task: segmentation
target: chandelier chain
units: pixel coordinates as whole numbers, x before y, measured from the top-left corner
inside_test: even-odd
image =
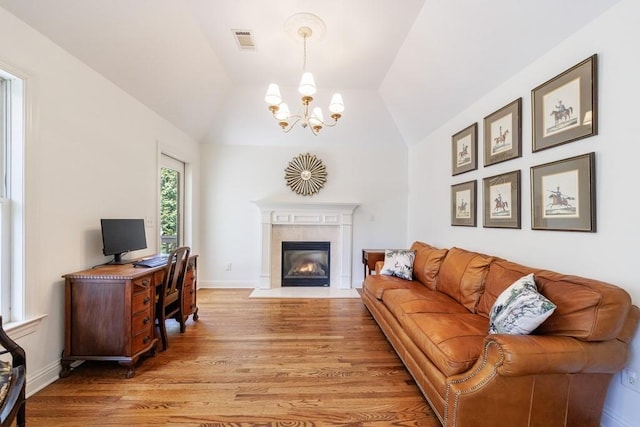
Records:
[[[303,37],[303,70],[302,68],[303,73],[306,72],[307,52],[307,34],[305,33]]]

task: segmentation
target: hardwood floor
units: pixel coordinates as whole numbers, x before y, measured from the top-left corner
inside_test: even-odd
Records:
[[[436,427],[440,424],[401,362],[359,299],[249,299],[250,289],[199,289],[198,293],[199,321],[188,320],[186,333],[180,334],[177,322],[168,321],[169,345],[168,351],[140,360],[133,379],[124,379],[125,368],[113,362],[86,362],[73,371],[68,378],[60,379],[27,400],[27,426],[148,425],[243,426],[355,426],[419,426]]]

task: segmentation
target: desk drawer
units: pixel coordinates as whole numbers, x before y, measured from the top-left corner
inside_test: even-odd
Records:
[[[133,280],[133,292],[134,294],[144,290],[152,287],[154,278],[152,273],[139,278]]]
[[[151,313],[152,302],[151,295],[151,287],[145,291],[134,294],[132,298],[132,314],[144,312]]]
[[[187,271],[185,274],[185,286],[188,285],[192,285],[194,282],[194,270],[187,270]]]
[[[194,311],[196,307],[196,290],[194,286],[185,282],[185,285],[183,291],[183,302],[182,300],[183,308],[183,315],[189,315]]]
[[[151,328],[148,330],[133,337],[132,346],[132,354],[135,354],[148,348],[148,346],[153,342],[153,337]]]
[[[137,314],[133,316],[132,321],[132,331],[133,335],[137,335],[139,333],[145,331],[149,329],[149,327],[153,325],[153,319],[151,318],[151,314],[150,310],[147,312],[142,312]]]

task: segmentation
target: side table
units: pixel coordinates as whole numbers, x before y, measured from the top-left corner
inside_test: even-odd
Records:
[[[364,277],[365,277],[375,270],[375,266],[376,262],[380,261],[384,261],[385,253],[385,249],[362,249],[362,261],[364,265]]]

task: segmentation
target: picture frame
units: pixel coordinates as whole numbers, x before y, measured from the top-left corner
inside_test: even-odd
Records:
[[[536,152],[597,134],[597,54],[595,54],[532,90],[532,151]]]
[[[521,186],[521,174],[520,169],[483,179],[483,227],[488,228],[504,228],[521,229],[521,204],[520,200]]]
[[[595,153],[591,153],[531,167],[531,188],[532,230],[546,230],[596,232],[595,163]]]
[[[476,206],[477,180],[451,185],[451,226],[463,226],[476,227]]]
[[[486,117],[484,118],[483,135],[483,159],[485,167],[522,156],[522,98],[520,97]]]
[[[477,169],[477,145],[478,135],[477,129],[478,125],[477,122],[460,131],[452,136],[452,176],[456,175]]]

